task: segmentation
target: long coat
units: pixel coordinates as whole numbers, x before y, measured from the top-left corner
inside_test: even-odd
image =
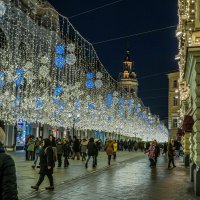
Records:
[[[173,157],[175,154],[175,150],[174,146],[170,143],[169,142],[168,149],[168,157],[169,159],[173,159]]]
[[[88,152],[88,156],[97,156],[98,154],[98,150],[96,144],[93,142],[89,141],[88,145],[87,146]]]
[[[55,163],[53,159],[53,151],[52,147],[47,147],[46,149],[42,148],[40,155],[40,169],[39,174],[53,174],[53,169],[55,165]],[[51,166],[51,169],[48,169],[48,166]]]
[[[106,147],[106,151],[107,155],[113,155],[113,149],[114,151],[113,142],[111,140],[107,142]]]
[[[30,138],[28,142],[28,149],[26,150],[30,151],[34,151],[35,145],[35,140],[31,138]]]
[[[17,194],[18,196],[17,186],[16,173],[15,164],[13,160],[10,155],[5,154],[5,151],[2,144],[0,142],[0,200],[18,200]]]

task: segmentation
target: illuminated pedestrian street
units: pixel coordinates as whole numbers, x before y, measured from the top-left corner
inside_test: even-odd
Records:
[[[167,160],[165,156],[160,156],[158,159],[157,169],[149,169],[149,162],[146,156],[141,152],[136,153],[134,152],[119,152],[119,155],[116,161],[112,161],[112,165],[108,168],[105,153],[100,153],[98,165],[97,169],[92,168],[91,162],[86,170],[82,161],[70,161],[70,165],[67,169],[61,168],[55,168],[54,178],[56,183],[54,191],[45,191],[44,187],[48,184],[47,181],[43,183],[40,190],[35,192],[31,190],[30,185],[36,182],[38,175],[38,170],[32,170],[30,166],[30,162],[24,162],[21,154],[14,157],[18,159],[17,166],[20,199],[42,199],[46,200],[55,199],[62,200],[66,199],[73,200],[81,199],[85,200],[100,199],[139,200],[148,200],[152,198],[156,200],[171,200],[169,199],[177,200],[181,199],[186,200],[196,200],[200,199],[199,197],[195,197],[192,191],[192,187],[190,183],[187,179],[189,175],[189,168],[185,168],[182,163],[181,159],[177,159],[175,160],[177,167],[170,170],[167,169]]]

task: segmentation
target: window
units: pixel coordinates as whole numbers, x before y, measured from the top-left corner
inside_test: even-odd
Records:
[[[176,88],[177,88],[177,80],[174,80],[173,83],[173,87]]]
[[[177,106],[178,104],[178,100],[176,96],[173,98],[173,106]]]
[[[173,127],[171,128],[177,128],[178,126],[178,119],[177,118],[173,118],[172,121],[172,122]]]

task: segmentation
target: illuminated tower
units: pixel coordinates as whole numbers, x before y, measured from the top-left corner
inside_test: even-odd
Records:
[[[134,62],[131,60],[130,55],[130,51],[128,50],[127,49],[126,54],[123,63],[123,71],[120,75],[120,84],[123,89],[130,93],[134,96],[137,96],[138,90],[138,82],[136,76],[136,74],[133,67],[134,67]]]

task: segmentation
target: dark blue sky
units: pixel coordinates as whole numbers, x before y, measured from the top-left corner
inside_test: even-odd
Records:
[[[166,72],[172,71],[177,69],[177,63],[174,59],[177,52],[177,40],[175,36],[175,28],[170,29],[146,34],[143,35],[100,44],[94,46],[102,62],[113,77],[117,77],[119,72],[122,70],[122,63],[127,45],[131,51],[131,56],[135,63],[135,68],[138,76],[139,86],[139,96],[143,101],[145,106],[149,106],[153,114],[160,115],[161,119],[167,119],[168,81],[165,71]],[[88,40],[93,43],[109,39],[147,31],[166,27],[176,25],[178,21],[177,14],[177,0],[144,0],[140,1],[134,0],[124,0],[114,4],[76,17],[72,17],[70,20],[76,29]],[[57,11],[68,17],[117,1],[115,0],[48,0],[56,7]]]

